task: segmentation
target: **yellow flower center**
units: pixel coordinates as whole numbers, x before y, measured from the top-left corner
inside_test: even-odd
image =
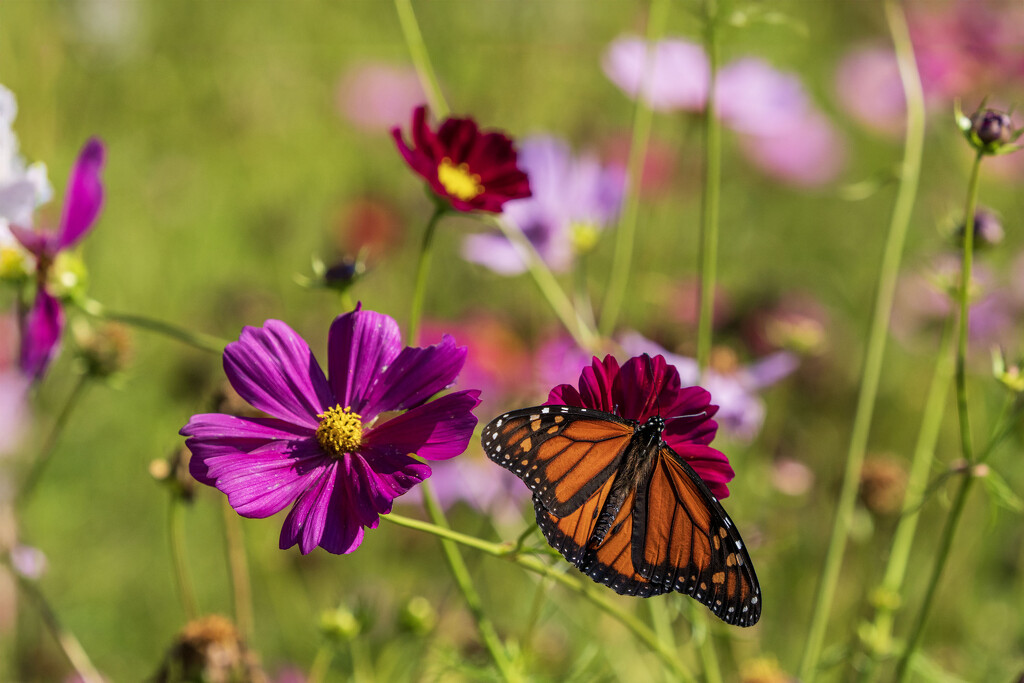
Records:
[[[320,423],[316,433],[316,437],[320,445],[328,454],[336,456],[357,451],[362,443],[362,427],[361,416],[353,412],[350,407],[342,408],[339,404],[318,415]]]
[[[13,245],[0,246],[0,279],[9,280],[18,280],[28,275],[31,271],[31,262],[26,252],[18,247]]]
[[[463,163],[456,165],[446,156],[438,166],[438,179],[449,194],[463,201],[471,200],[482,193],[484,189],[479,175],[471,173],[467,164]]]
[[[596,246],[599,237],[599,233],[596,225],[590,222],[579,222],[571,224],[570,232],[571,240],[575,253],[582,254],[589,252]]]

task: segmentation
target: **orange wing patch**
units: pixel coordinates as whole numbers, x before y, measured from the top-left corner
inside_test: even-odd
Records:
[[[744,626],[753,625],[759,618],[761,609],[758,582],[745,547],[730,518],[696,473],[668,447],[662,447],[649,481],[638,493],[634,514],[633,559],[640,575],[667,591],[672,590],[688,594],[709,607],[716,615],[728,623]]]
[[[507,413],[493,421],[483,430],[482,443],[490,459],[523,479],[546,510],[560,518],[568,516],[593,496],[617,470],[634,431],[633,426],[625,421],[603,419],[596,412],[592,418],[580,414],[586,410],[561,406],[544,406]]]

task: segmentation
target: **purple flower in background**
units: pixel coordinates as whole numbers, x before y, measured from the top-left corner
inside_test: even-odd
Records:
[[[377,528],[380,515],[390,513],[394,499],[431,475],[430,466],[411,456],[440,461],[463,453],[478,421],[471,411],[479,402],[479,391],[457,391],[428,402],[431,396],[454,383],[467,354],[447,335],[440,344],[424,348],[402,347],[397,323],[390,316],[358,308],[333,320],[328,337],[328,376],[323,372],[306,342],[283,322],[268,319],[262,328],[245,327],[239,339],[225,348],[224,365],[229,382],[242,398],[271,417],[244,418],[221,414],[195,414],[181,431],[192,454],[189,470],[198,481],[223,491],[238,515],[264,519],[291,505],[279,539],[282,550],[297,544],[304,555],[319,546],[334,554],[350,553],[360,546],[365,528]],[[392,411],[405,411],[396,416],[381,416]]]
[[[378,62],[370,62],[351,65],[340,80],[336,100],[339,111],[356,127],[368,131],[387,131],[406,122],[409,112],[426,99],[415,70],[410,67]]]
[[[522,520],[523,503],[531,497],[530,489],[524,487],[517,476],[506,470],[494,466],[491,462],[482,458],[472,458],[467,456],[442,462],[433,468],[432,481],[439,503],[446,509],[462,502],[499,522],[511,524]],[[406,505],[421,502],[416,488],[401,500]]]
[[[803,116],[793,121],[790,127],[780,130],[776,134],[743,136],[740,140],[740,150],[749,160],[765,172],[779,180],[801,187],[814,187],[826,184],[836,179],[845,164],[845,152],[842,139],[828,118],[816,110],[805,111]]]
[[[702,46],[680,39],[668,39],[657,42],[648,51],[648,42],[638,37],[624,37],[613,41],[606,51],[602,61],[603,70],[610,80],[631,98],[636,98],[643,88],[644,99],[652,109],[659,111],[702,111],[706,103],[710,71],[709,62]]]
[[[763,60],[747,56],[727,64],[716,74],[716,114],[724,124],[741,135],[741,149],[756,166],[783,182],[805,187],[825,184],[835,179],[842,167],[845,159],[841,137],[826,116],[815,107],[798,77],[778,70]],[[622,38],[612,43],[603,60],[605,73],[628,95],[635,98],[641,90],[641,84],[646,84],[645,97],[653,109],[702,112],[706,106],[710,76],[707,58],[701,46],[676,39],[663,40],[653,45],[648,59],[646,42],[636,38]]]
[[[894,51],[890,48],[878,46],[862,46],[853,50],[843,57],[836,71],[836,88],[840,103],[853,117],[868,127],[887,134],[897,134],[903,129],[906,109],[905,97]]]
[[[34,303],[21,323],[20,367],[23,372],[37,380],[41,377],[56,353],[64,325],[64,314],[62,304],[51,291],[48,277],[51,266],[59,253],[73,247],[90,231],[103,203],[103,188],[100,176],[104,162],[105,152],[101,142],[95,138],[88,141],[81,151],[70,174],[59,229],[54,233],[11,225],[12,234],[36,259],[37,290]]]
[[[725,125],[740,133],[761,136],[776,136],[787,132],[800,124],[812,108],[809,98],[799,78],[792,74],[781,72],[763,60],[749,57],[736,60],[722,68],[716,78],[716,103],[718,116]]]
[[[667,352],[662,347],[634,332],[622,335],[618,340],[626,354],[653,353],[663,355],[669,363],[676,367],[684,384],[699,384],[711,392],[720,407],[716,417],[729,436],[748,442],[756,437],[763,423],[766,405],[757,393],[778,382],[796,370],[799,360],[795,354],[785,351],[773,353],[748,365],[728,368],[708,368],[701,376],[696,360]]]
[[[529,176],[532,196],[507,202],[503,208],[503,217],[521,230],[550,268],[556,271],[564,271],[571,263],[574,253],[588,250],[597,239],[596,233],[614,219],[618,212],[624,194],[625,172],[619,167],[603,167],[595,156],[587,155],[575,158],[567,144],[556,138],[544,136],[524,140],[520,145],[518,165]],[[501,234],[479,234],[469,236],[464,240],[463,255],[467,260],[484,266],[502,275],[514,275],[525,271],[526,265],[513,245]]]
[[[52,188],[48,182],[45,164],[37,163],[27,166],[19,153],[19,144],[13,129],[13,123],[17,113],[17,104],[12,92],[0,84],[0,250],[14,242],[7,230],[10,224],[31,225],[34,209],[52,198]]]
[[[29,379],[20,373],[11,369],[1,369],[0,374],[0,457],[7,455],[15,451],[20,444],[26,428],[28,419],[28,399]]]

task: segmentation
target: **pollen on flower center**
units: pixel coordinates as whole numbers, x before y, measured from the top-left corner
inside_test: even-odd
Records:
[[[318,415],[320,423],[316,431],[316,438],[323,449],[330,455],[336,456],[357,451],[362,442],[362,435],[363,429],[360,415],[353,412],[350,407],[343,408],[338,405]]]
[[[449,158],[445,156],[438,167],[438,179],[449,194],[463,201],[468,201],[483,193],[484,189],[479,175],[471,173],[466,163],[455,165]]]

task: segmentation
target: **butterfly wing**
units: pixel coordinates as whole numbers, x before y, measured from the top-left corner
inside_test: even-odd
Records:
[[[484,428],[482,435],[483,448],[491,460],[516,474],[529,486],[540,505],[557,518],[568,518],[614,478],[635,429],[633,424],[611,413],[568,406],[542,406],[509,412],[495,419]],[[582,528],[573,530],[572,538],[578,538]]]
[[[658,452],[649,478],[638,486],[632,517],[632,562],[639,576],[665,591],[673,590],[688,594],[709,607],[715,615],[730,624],[749,626],[758,621],[761,609],[759,585],[749,555],[735,526],[720,504],[694,470],[670,448],[663,445]]]

